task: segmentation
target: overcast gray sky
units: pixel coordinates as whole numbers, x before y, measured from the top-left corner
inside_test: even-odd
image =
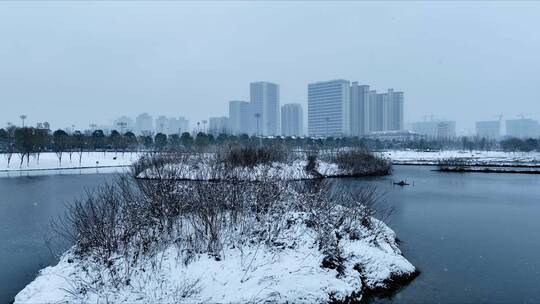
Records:
[[[474,120],[495,119],[495,115],[504,114],[506,118],[516,118],[518,113],[540,113],[540,2],[243,2],[34,2],[0,2],[0,127],[8,122],[19,123],[18,115],[28,114],[28,122],[50,121],[54,128],[74,125],[84,129],[92,122],[104,124],[123,114],[133,116],[145,111],[153,115],[186,116],[193,122],[212,116],[227,115],[228,100],[249,98],[249,82],[260,80],[276,82],[281,85],[281,103],[298,102],[307,104],[307,82],[343,78],[367,84],[381,91],[391,87],[405,92],[405,122],[421,120],[423,115],[432,114],[437,118],[458,120],[458,130],[473,129]]]

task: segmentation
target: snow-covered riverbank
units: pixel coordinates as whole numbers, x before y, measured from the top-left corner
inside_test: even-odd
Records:
[[[62,155],[62,161],[61,166],[57,154],[50,152],[45,153],[41,153],[38,160],[37,155],[31,155],[28,164],[25,159],[21,166],[19,155],[15,154],[11,155],[11,160],[8,167],[8,154],[0,154],[0,176],[12,173],[15,174],[19,173],[24,174],[39,175],[43,175],[63,173],[69,173],[69,171],[77,171],[82,168],[81,173],[96,173],[96,170],[88,170],[91,169],[101,169],[97,172],[103,173],[114,172],[121,170],[120,168],[129,166],[139,158],[139,153],[134,153],[94,152],[84,152],[79,163],[79,153],[73,153],[70,161],[68,152]]]
[[[437,165],[440,160],[456,158],[467,160],[470,164],[483,165],[487,166],[491,165],[496,166],[536,166],[540,165],[540,152],[514,152],[492,151],[467,151],[447,150],[430,152],[422,151],[393,150],[389,151],[379,152],[377,154],[392,161],[393,164],[422,165]]]
[[[119,168],[128,166],[139,159],[140,153],[84,152],[79,164],[79,153],[73,153],[71,161],[67,152],[62,157],[62,165],[60,165],[56,153],[49,152],[40,154],[39,163],[36,156],[31,156],[28,164],[24,161],[21,167],[18,154],[13,154],[8,167],[7,154],[0,154],[0,176],[12,173],[19,174],[43,175],[63,173],[68,173],[76,169],[83,169],[80,173],[96,173],[96,170],[88,169],[100,169],[98,173],[118,172]],[[434,152],[393,150],[376,153],[396,164],[425,165],[437,165],[440,160],[452,158],[468,159],[472,164],[503,166],[540,166],[540,152],[532,152],[472,151],[438,151]],[[297,162],[283,170],[274,171],[288,176],[293,175],[299,179],[310,178],[303,169],[306,162]],[[320,173],[329,176],[343,174],[334,164],[320,163]],[[191,170],[187,177],[197,179],[204,177],[206,171],[202,169],[195,171]],[[263,167],[256,170],[246,174],[253,177],[260,170],[266,171]]]

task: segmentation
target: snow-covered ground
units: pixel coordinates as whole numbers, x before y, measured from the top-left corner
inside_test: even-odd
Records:
[[[431,152],[399,150],[393,150],[391,151],[379,152],[378,154],[391,160],[393,164],[409,164],[430,165],[437,164],[439,160],[454,158],[459,158],[468,160],[471,164],[486,165],[521,165],[525,166],[540,165],[540,152],[513,152],[491,151],[475,151],[471,152],[467,151],[455,151],[457,150]]]
[[[106,275],[106,270],[83,271],[92,268],[91,262],[77,260],[71,252],[66,253],[57,265],[43,269],[35,280],[25,287],[15,298],[15,303],[143,303],[320,303],[328,302],[330,296],[341,300],[355,292],[361,296],[363,290],[387,287],[392,278],[412,276],[416,268],[403,257],[396,244],[394,232],[380,221],[374,220],[380,228],[378,235],[364,230],[361,239],[342,238],[341,243],[344,268],[341,274],[336,270],[321,267],[324,256],[315,241],[316,233],[305,225],[300,215],[289,214],[295,223],[281,236],[285,245],[281,248],[257,244],[240,248],[227,248],[222,261],[200,253],[186,265],[176,245],[167,247],[155,257],[130,269],[129,284],[122,284],[117,288],[90,283]],[[119,258],[117,271],[126,272],[122,266],[123,260]],[[83,295],[77,287],[77,283],[87,287]]]
[[[0,173],[7,174],[17,172],[30,172],[33,174],[57,174],[59,171],[64,172],[74,169],[79,169],[83,168],[90,169],[101,168],[100,173],[113,172],[124,166],[128,166],[138,159],[139,154],[133,153],[95,152],[83,152],[80,164],[79,162],[79,153],[73,153],[71,161],[68,153],[63,153],[62,158],[62,164],[60,165],[57,155],[51,152],[46,153],[40,153],[39,162],[36,155],[31,155],[28,164],[25,159],[21,166],[20,162],[20,158],[18,154],[13,154],[8,167],[8,154],[0,154]],[[97,170],[83,170],[84,173],[95,173]]]
[[[13,154],[8,167],[7,154],[0,154],[0,176],[27,175],[40,175],[76,172],[81,173],[106,173],[119,171],[123,167],[128,166],[137,160],[141,154],[133,153],[96,152],[85,152],[79,165],[79,154],[73,152],[71,162],[68,153],[63,153],[62,162],[60,166],[56,153],[41,153],[39,163],[35,155],[31,156],[28,164],[24,161],[21,167],[19,154]],[[540,165],[540,152],[532,152],[472,151],[441,151],[433,152],[398,150],[378,152],[380,156],[391,160],[393,164],[403,164],[436,165],[439,160],[451,158],[463,158],[480,165],[521,165],[525,166]],[[275,175],[294,176],[298,179],[310,178],[304,170],[305,161],[298,161],[286,168],[278,163],[273,171]],[[335,164],[320,163],[319,170],[321,174],[329,176],[342,174]],[[191,178],[203,179],[205,170],[191,170],[185,173]],[[268,168],[259,167],[246,173],[252,180],[257,172],[267,171]]]

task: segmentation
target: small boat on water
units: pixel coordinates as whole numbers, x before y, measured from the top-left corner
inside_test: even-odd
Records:
[[[393,183],[394,185],[405,186],[409,185],[410,184],[405,181],[403,180],[399,182],[395,182]]]

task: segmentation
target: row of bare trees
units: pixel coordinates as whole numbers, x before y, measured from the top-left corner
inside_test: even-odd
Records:
[[[83,152],[88,151],[112,151],[117,152],[136,151],[142,149],[163,149],[167,143],[164,144],[163,134],[157,134],[154,138],[149,135],[137,137],[134,133],[130,132],[122,134],[113,130],[109,135],[105,135],[103,131],[99,130],[84,133],[77,131],[70,133],[60,129],[53,132],[49,130],[29,127],[25,127],[19,128],[12,126],[6,129],[0,129],[0,153],[4,154],[7,160],[7,166],[9,167],[14,155],[19,155],[20,167],[26,159],[27,165],[31,156],[36,156],[38,164],[39,162],[40,154],[44,152],[52,152],[56,153],[60,165],[62,165],[63,156],[67,154],[71,162],[74,153],[78,154],[79,165],[82,162]]]

